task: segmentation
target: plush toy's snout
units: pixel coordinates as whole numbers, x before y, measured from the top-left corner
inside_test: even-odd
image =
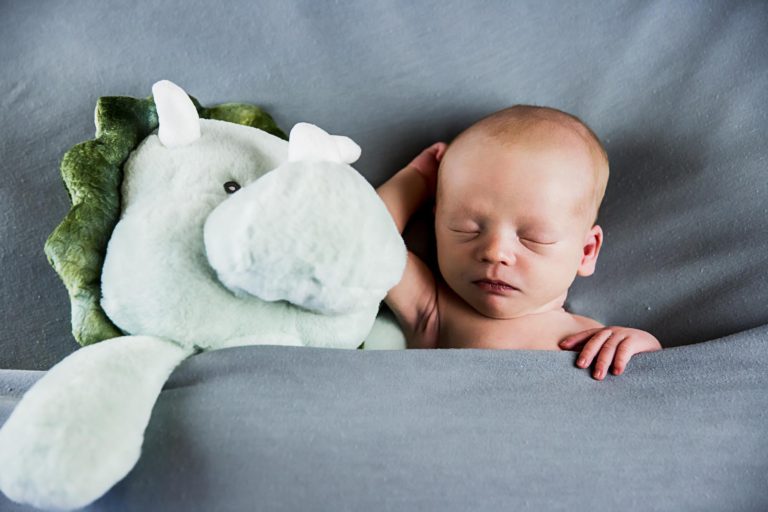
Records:
[[[238,295],[249,294],[268,301],[284,300],[309,310],[328,315],[344,314],[366,307],[376,307],[388,290],[396,284],[404,269],[406,252],[393,221],[371,185],[349,165],[360,156],[360,148],[350,138],[330,135],[318,127],[307,123],[299,123],[291,131],[288,150],[288,161],[238,192],[215,209],[207,219],[205,227],[205,245],[208,258],[223,284]],[[373,275],[368,270],[373,268],[381,270]]]

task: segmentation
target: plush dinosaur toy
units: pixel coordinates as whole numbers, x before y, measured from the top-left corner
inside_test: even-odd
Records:
[[[0,431],[0,489],[12,500],[50,509],[78,509],[100,497],[131,470],[139,458],[145,429],[157,398],[171,372],[184,359],[198,352],[238,346],[265,344],[358,349],[375,322],[382,298],[400,279],[406,263],[406,247],[390,215],[371,185],[349,165],[360,156],[360,148],[349,138],[330,135],[312,124],[296,124],[287,143],[269,116],[253,106],[229,104],[205,108],[170,81],[160,81],[153,86],[153,99],[101,98],[96,109],[97,139],[72,148],[61,163],[74,208],[47,241],[46,253],[70,290],[74,337],[84,346],[53,367],[26,393]],[[121,192],[110,198],[111,187]]]

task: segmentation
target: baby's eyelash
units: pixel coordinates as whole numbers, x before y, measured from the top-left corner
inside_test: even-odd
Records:
[[[457,233],[461,235],[479,235],[482,230],[478,229],[469,231],[461,229],[448,228],[448,230],[454,233]],[[557,243],[557,239],[553,242],[541,242],[537,240],[530,238],[520,237],[520,239],[533,244],[540,245],[554,245]]]
[[[523,240],[539,245],[554,245],[557,243],[556,241],[552,242],[542,242],[527,238],[520,238]],[[461,234],[479,234],[479,231],[465,231],[453,229],[450,229],[450,231]]]

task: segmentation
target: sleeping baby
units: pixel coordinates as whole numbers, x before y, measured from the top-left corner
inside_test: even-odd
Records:
[[[563,309],[569,288],[576,276],[592,276],[603,239],[602,228],[594,223],[605,192],[609,171],[607,154],[592,130],[576,117],[552,108],[518,105],[491,114],[462,132],[451,144],[437,143],[426,149],[409,164],[377,189],[401,233],[409,219],[425,201],[434,199],[436,249],[439,271],[435,277],[425,263],[409,250],[406,268],[400,282],[384,298],[404,331],[408,348],[478,348],[544,350],[582,350],[576,365],[587,369],[595,359],[594,378],[602,381],[611,365],[614,375],[622,374],[633,354],[662,349],[658,339],[643,330],[606,325]]]

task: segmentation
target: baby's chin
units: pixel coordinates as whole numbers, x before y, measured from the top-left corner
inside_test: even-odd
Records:
[[[525,316],[529,314],[525,308],[514,307],[514,298],[499,296],[495,296],[490,299],[484,299],[481,297],[476,296],[474,297],[462,297],[467,304],[476,312],[482,316],[491,319],[506,320],[518,318]]]
[[[531,315],[551,312],[561,312],[562,308],[554,307],[549,305],[533,304],[525,304],[523,298],[518,296],[502,296],[498,295],[486,296],[481,295],[484,292],[480,292],[481,294],[474,294],[470,296],[462,296],[465,302],[476,312],[480,315],[486,318],[500,320],[509,320],[521,318]]]

